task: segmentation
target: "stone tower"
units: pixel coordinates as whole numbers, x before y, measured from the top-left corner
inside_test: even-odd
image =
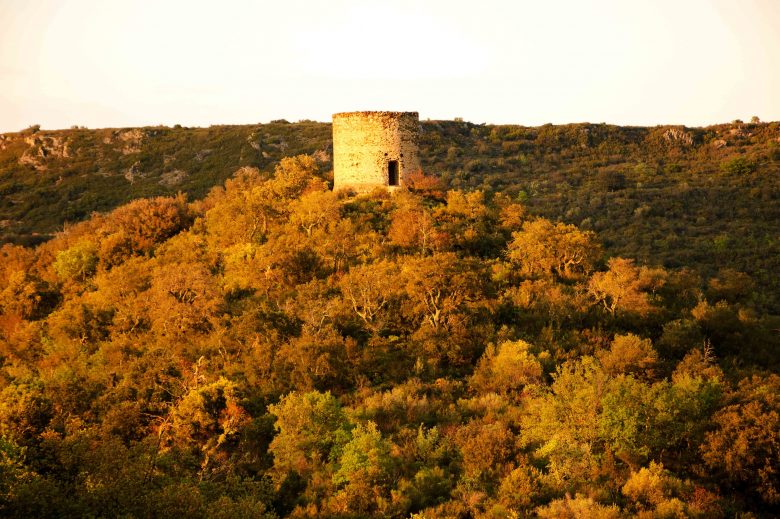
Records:
[[[387,187],[391,189],[404,185],[404,180],[408,175],[421,169],[419,159],[417,145],[420,126],[417,112],[368,111],[339,113],[333,115],[333,148],[334,190],[348,189],[357,192],[367,192],[379,187]]]

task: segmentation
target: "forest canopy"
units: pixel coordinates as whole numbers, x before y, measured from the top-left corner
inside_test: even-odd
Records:
[[[748,274],[754,282],[753,303],[775,314],[780,314],[780,235],[780,122],[740,121],[703,127],[670,126],[640,127],[590,123],[536,126],[477,124],[461,121],[422,120],[418,146],[423,171],[441,181],[442,189],[465,192],[480,191],[489,198],[499,192],[521,203],[532,214],[594,232],[608,254],[673,269],[692,266],[708,279],[727,268]],[[185,193],[191,201],[204,198],[210,189],[223,183],[238,169],[249,166],[269,175],[281,158],[303,154],[312,155],[327,178],[331,166],[332,124],[308,121],[290,122],[282,120],[263,124],[126,128],[46,130],[36,125],[16,133],[0,134],[0,243],[34,245],[50,239],[66,225],[86,220],[96,211],[105,212],[136,199]]]
[[[74,225],[34,248],[5,244],[0,251],[0,513],[9,517],[467,517],[724,517],[744,513],[770,518],[780,506],[780,385],[777,350],[780,321],[752,296],[752,276],[729,267],[708,275],[687,266],[673,268],[608,254],[596,231],[537,215],[516,196],[478,189],[447,189],[434,179],[420,179],[411,190],[391,195],[381,190],[357,197],[332,193],[318,161],[306,154],[280,159],[271,175],[246,165],[201,200],[189,201],[184,194],[139,199]]]

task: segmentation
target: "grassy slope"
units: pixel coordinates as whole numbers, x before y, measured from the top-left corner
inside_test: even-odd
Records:
[[[437,121],[423,123],[421,150],[425,171],[443,177],[451,188],[501,190],[524,201],[532,212],[597,230],[609,252],[671,267],[693,266],[708,274],[727,266],[751,273],[764,288],[759,295],[777,312],[780,293],[780,209],[780,124],[731,124],[702,128],[662,127],[645,128],[587,124],[533,127],[477,125],[461,122]],[[0,142],[0,240],[29,244],[45,239],[65,223],[84,219],[93,211],[104,211],[138,197],[185,192],[193,199],[202,197],[211,186],[220,184],[241,166],[255,166],[267,171],[283,156],[317,152],[326,170],[330,168],[330,124],[310,122],[276,124],[198,128],[144,128],[135,134],[126,129],[41,131],[6,134]],[[40,144],[30,144],[35,137],[55,137],[68,146],[68,157],[57,157],[56,142],[46,158],[39,155]],[[35,158],[36,164],[19,163],[25,152]]]

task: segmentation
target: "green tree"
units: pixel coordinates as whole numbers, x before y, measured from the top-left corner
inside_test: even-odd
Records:
[[[295,472],[307,477],[332,459],[338,459],[345,444],[349,442],[352,428],[338,400],[329,392],[322,393],[313,391],[306,393],[292,392],[281,399],[279,403],[269,406],[269,411],[276,419],[275,427],[277,434],[268,448],[274,457],[274,471],[277,477],[284,477],[289,472]]]
[[[338,467],[333,476],[334,482],[339,485],[359,481],[374,485],[387,483],[392,469],[392,459],[390,453],[390,443],[383,438],[375,423],[370,421],[364,425],[359,423],[352,431],[352,437],[349,442],[345,444],[338,462]]]
[[[59,252],[54,263],[54,268],[59,278],[65,281],[84,281],[95,273],[98,263],[97,248],[92,242],[84,241],[73,246],[66,250]]]
[[[567,490],[586,483],[598,467],[597,457],[601,442],[599,423],[602,406],[602,397],[607,388],[609,377],[593,357],[584,357],[578,361],[568,361],[559,367],[549,388],[539,387],[537,396],[528,402],[527,414],[522,421],[523,439],[536,447],[535,455],[548,461],[549,475],[556,484]]]

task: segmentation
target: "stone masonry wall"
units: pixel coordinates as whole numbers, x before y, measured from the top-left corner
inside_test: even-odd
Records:
[[[410,173],[421,170],[417,145],[420,126],[418,112],[347,112],[333,115],[333,148],[334,190],[350,189],[356,192],[366,192],[381,186],[388,186],[388,162],[392,160],[398,161],[399,177],[399,185],[403,186],[405,177]]]

